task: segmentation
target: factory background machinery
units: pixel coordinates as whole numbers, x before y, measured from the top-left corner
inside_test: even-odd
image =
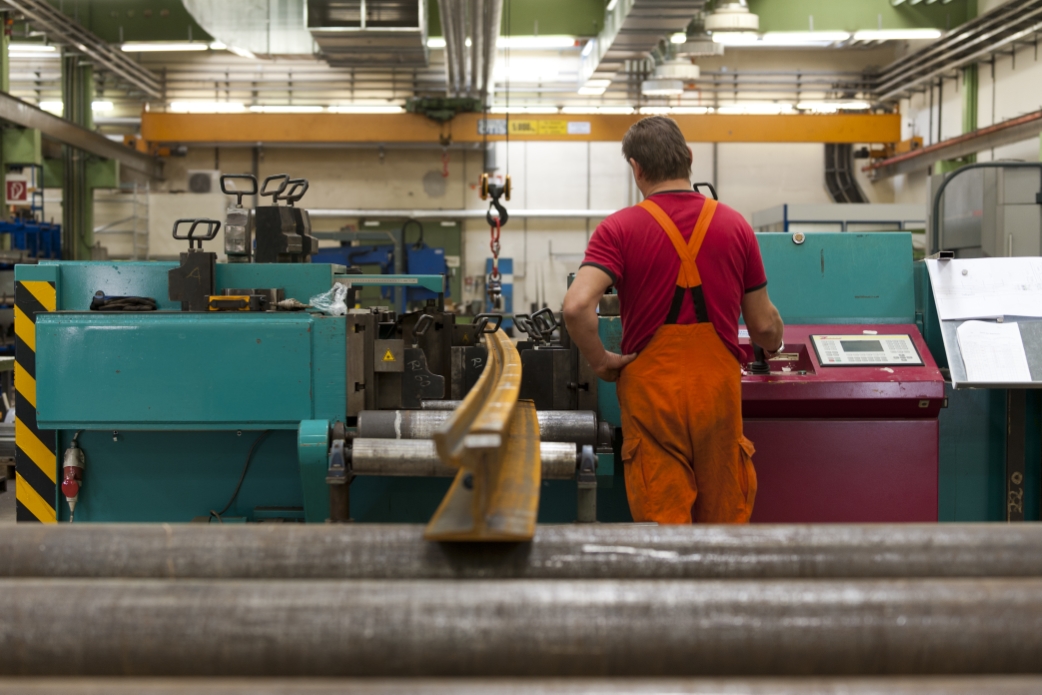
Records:
[[[1042,488],[1042,318],[1006,313],[966,318],[1005,329],[1034,320],[1022,345],[1035,381],[971,381],[933,272],[965,263],[1042,265],[1042,190],[1039,37],[1042,0],[469,0],[0,0],[0,409],[0,694],[345,693],[801,693],[1042,693],[1042,528],[1038,521]],[[627,449],[614,385],[597,379],[563,326],[558,309],[599,222],[641,198],[619,144],[632,123],[651,114],[674,118],[693,153],[692,183],[750,220],[785,327],[785,350],[767,361],[742,331],[742,410],[760,484],[750,525],[671,527],[631,523],[621,462]],[[619,297],[609,292],[599,301],[599,334],[611,349],[621,345]]]
[[[300,197],[282,192],[271,206],[229,209],[224,244],[255,250],[220,264],[192,238],[220,224],[216,221],[187,221],[178,229],[191,245],[179,263],[43,263],[19,268],[17,282],[35,336],[18,361],[34,367],[34,398],[19,401],[36,436],[56,458],[23,457],[18,469],[40,498],[19,508],[22,519],[70,518],[56,470],[58,452],[82,451],[76,519],[83,521],[289,520],[323,522],[330,518],[330,432],[343,426],[350,485],[348,516],[356,521],[427,522],[448,489],[453,470],[440,467],[431,439],[481,376],[487,355],[481,332],[498,326],[499,316],[466,323],[444,309],[444,275],[358,275],[345,266],[311,261],[307,209],[277,203],[281,196],[296,204]],[[754,522],[936,521],[939,517],[939,416],[945,401],[944,382],[917,324],[910,234],[764,234],[758,236],[775,299],[787,323],[786,350],[767,365],[757,364],[748,344],[742,406],[763,486]],[[522,367],[520,397],[535,403],[544,444],[571,444],[546,457],[539,509],[542,522],[628,521],[619,451],[624,447],[613,385],[597,380],[549,309],[513,317],[526,338],[517,344]],[[295,299],[297,309],[341,284],[352,294],[365,284],[427,287],[426,307],[405,314],[384,308],[349,309],[340,317],[317,311],[281,311]],[[622,335],[613,295],[601,307],[601,333],[610,348]],[[116,311],[121,297],[150,297],[158,311]],[[266,181],[260,190],[292,189],[292,178]],[[234,235],[238,214],[245,218],[245,245]],[[593,456],[584,472],[583,447]],[[99,306],[100,296],[117,306]]]

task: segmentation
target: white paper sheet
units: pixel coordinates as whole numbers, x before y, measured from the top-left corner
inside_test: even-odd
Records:
[[[943,261],[932,259],[926,261],[940,320],[963,320],[1011,316],[1042,317],[1042,257],[1015,257],[1007,258],[955,259]]]
[[[1014,322],[998,323],[979,321],[966,321],[957,328],[958,341],[969,383],[996,384],[1030,382],[1031,376],[1018,324]]]

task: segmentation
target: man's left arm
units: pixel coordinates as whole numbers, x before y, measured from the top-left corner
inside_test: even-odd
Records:
[[[597,308],[601,298],[613,283],[612,278],[603,270],[590,264],[580,268],[564,299],[563,313],[570,339],[574,342],[584,357],[588,360],[598,377],[606,381],[613,382],[617,380],[623,367],[636,358],[636,354],[621,355],[607,351],[604,347],[599,335]]]

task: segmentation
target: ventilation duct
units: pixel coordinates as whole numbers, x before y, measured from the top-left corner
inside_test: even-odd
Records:
[[[426,1],[422,0],[307,0],[307,27],[326,61],[332,66],[345,67],[424,67],[428,65]]]
[[[484,101],[492,87],[493,73],[502,14],[503,0],[437,0],[445,42],[447,92],[448,96],[477,98]]]
[[[182,0],[186,9],[204,30],[235,53],[263,57],[311,55],[315,53],[314,41],[305,24],[306,9],[305,0],[223,0]]]
[[[684,31],[693,16],[703,10],[705,0],[618,0],[611,11],[606,11],[604,28],[596,38],[594,47],[588,55],[583,57],[579,83],[584,84],[591,79],[612,80],[624,67],[626,61],[643,61],[656,47],[662,38]]]

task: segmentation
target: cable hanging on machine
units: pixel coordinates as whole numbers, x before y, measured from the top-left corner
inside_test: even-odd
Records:
[[[412,245],[412,249],[417,250],[422,249],[424,245],[424,226],[420,221],[414,218],[409,218],[402,224],[402,243],[405,244],[405,239],[406,231],[409,225],[412,224],[417,226],[419,230],[419,235],[416,241]]]

